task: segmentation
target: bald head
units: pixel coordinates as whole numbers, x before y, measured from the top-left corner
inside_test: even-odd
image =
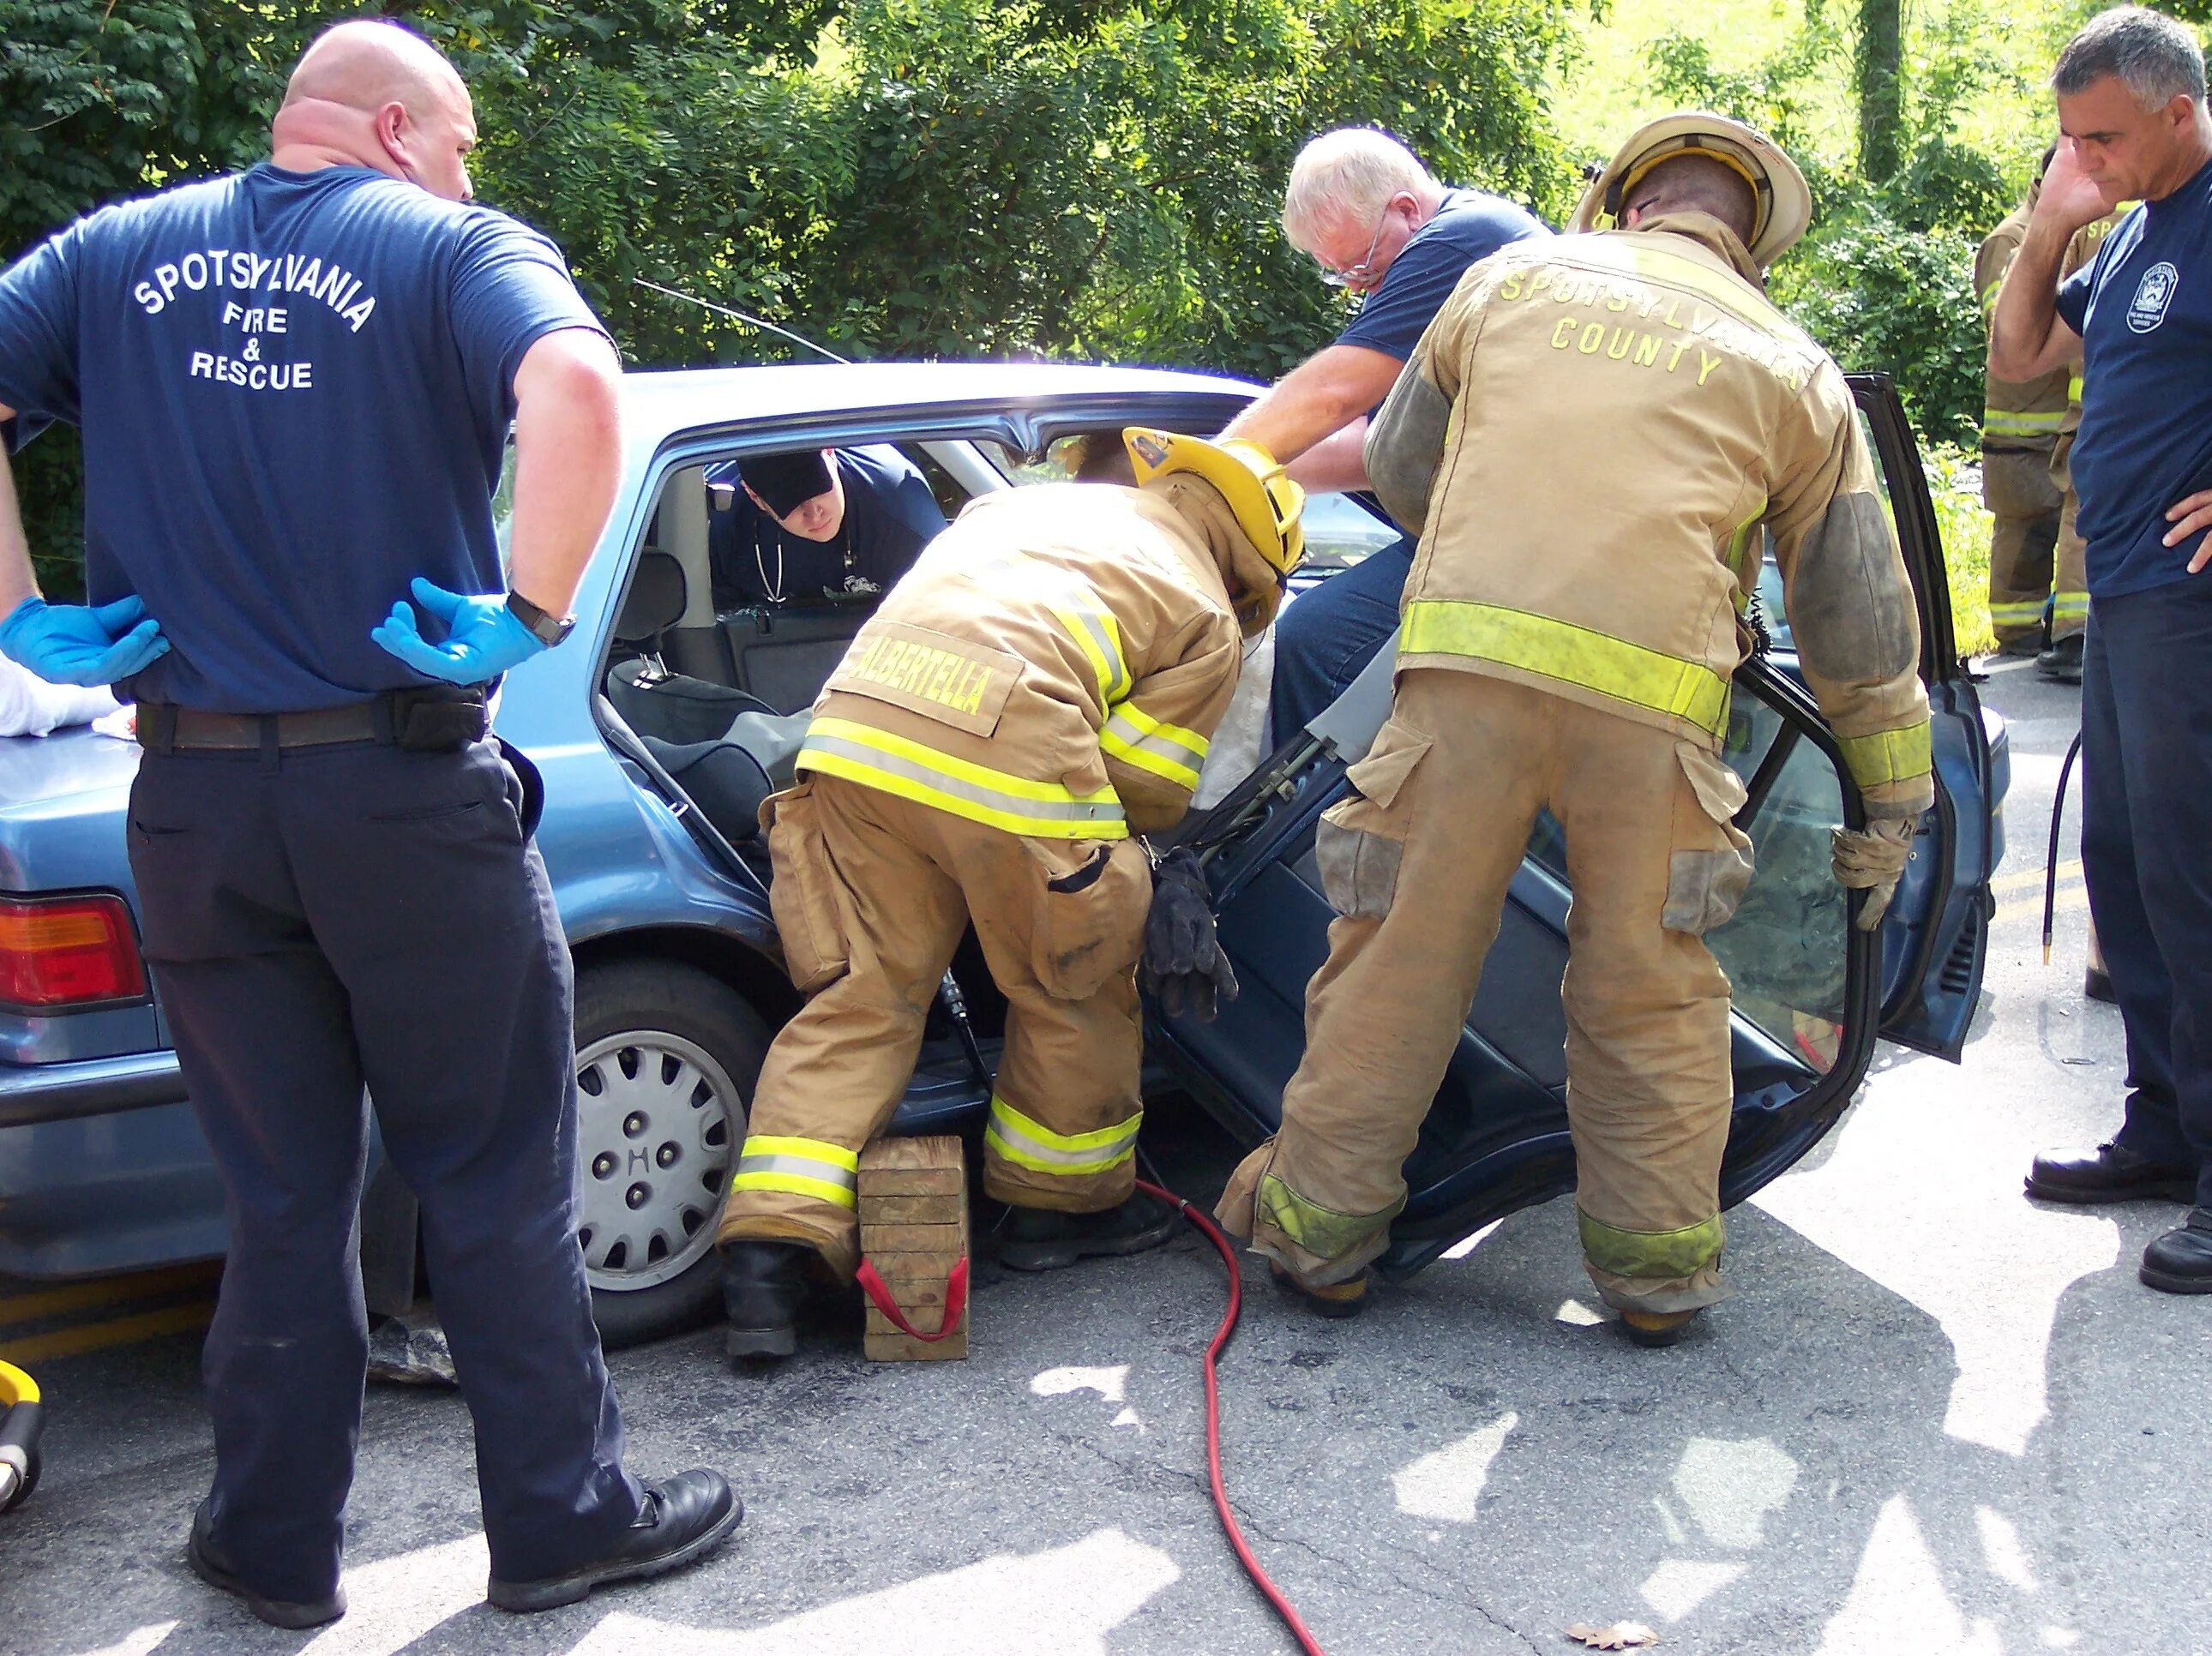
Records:
[[[335,25],[314,39],[295,67],[272,127],[275,165],[300,172],[335,165],[364,166],[419,185],[447,199],[464,200],[471,193],[464,158],[475,142],[473,113],[465,85],[433,44],[398,23],[359,19]]]
[[[1748,246],[1756,229],[1758,199],[1750,184],[1731,167],[1706,155],[1687,155],[1662,162],[1639,180],[1625,202],[1621,221],[1631,225],[1662,213],[1698,210],[1718,219]]]

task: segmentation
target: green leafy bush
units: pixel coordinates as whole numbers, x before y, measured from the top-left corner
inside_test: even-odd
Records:
[[[1848,367],[1887,373],[1896,378],[1908,411],[1924,443],[1977,441],[1984,355],[1983,325],[1971,282],[1974,242],[1954,230],[1916,231],[1897,222],[1877,204],[1867,208],[1806,246],[1776,271],[1775,296],[1809,332]]]

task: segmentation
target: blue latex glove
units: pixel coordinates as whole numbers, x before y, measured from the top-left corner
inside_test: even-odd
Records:
[[[138,672],[171,648],[156,620],[148,616],[142,599],[134,595],[103,606],[54,605],[38,597],[26,598],[0,622],[0,652],[50,683],[81,686],[105,685]]]
[[[432,644],[422,636],[412,609],[404,599],[395,604],[388,617],[370,633],[374,643],[425,676],[464,686],[484,683],[548,647],[508,610],[504,596],[471,596],[452,592],[419,576],[410,584],[414,600],[447,627],[449,635],[442,643]]]

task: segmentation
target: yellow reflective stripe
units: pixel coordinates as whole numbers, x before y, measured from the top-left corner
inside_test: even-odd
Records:
[[[2058,432],[2066,417],[2066,410],[2043,412],[2009,410],[1985,408],[1982,430],[1984,436],[2037,436]]]
[[[1729,683],[1708,667],[1553,618],[1487,604],[1422,599],[1407,606],[1400,649],[1401,658],[1443,653],[1486,659],[1586,688],[1687,721],[1717,736],[1726,729]]]
[[[2038,600],[1991,604],[1989,607],[1993,625],[2021,625],[2035,623],[2041,620],[2045,606],[2043,601]]]
[[[2001,276],[1983,289],[1979,296],[1979,302],[1985,314],[1993,313],[1994,306],[2002,286],[2003,277]]]
[[[2069,396],[2070,403],[2078,403],[2081,401],[2084,382],[2083,375],[2078,373],[2070,376],[2069,385]]]
[[[1309,1201],[1271,1172],[1261,1175],[1255,1205],[1255,1217],[1282,1232],[1301,1248],[1323,1260],[1334,1261],[1351,1255],[1385,1228],[1405,1204],[1404,1196],[1378,1213],[1346,1215]]]
[[[1012,584],[1045,604],[1088,659],[1099,685],[1103,706],[1109,707],[1127,696],[1133,687],[1115,616],[1098,599],[1096,591],[1080,574],[1018,551],[991,563],[986,569],[1005,573]]]
[[[782,1136],[753,1135],[745,1138],[731,1184],[732,1192],[762,1191],[799,1195],[854,1210],[857,1204],[857,1153],[830,1142]]]
[[[1911,726],[1838,740],[1848,768],[1860,788],[1866,789],[1927,775],[1932,769],[1931,725],[1925,719]]]
[[[1034,1172],[1059,1176],[1079,1176],[1106,1171],[1133,1156],[1142,1119],[1142,1110],[1112,1126],[1073,1136],[1056,1133],[1019,1111],[994,1092],[985,1142],[1004,1159]]]
[[[1115,621],[1109,612],[1048,602],[1049,608],[1091,664],[1098,683],[1103,704],[1109,707],[1128,692],[1130,686]]]
[[[1119,797],[1110,786],[1081,797],[1060,784],[1024,779],[940,752],[915,741],[842,719],[816,719],[795,763],[798,769],[831,774],[1011,833],[1037,837],[1120,840],[1128,834]]]
[[[1590,1265],[1613,1276],[1632,1279],[1668,1279],[1689,1277],[1713,1263],[1722,1253],[1725,1239],[1724,1223],[1718,1214],[1697,1224],[1662,1232],[1632,1231],[1605,1224],[1577,1209],[1577,1222],[1583,1248]]]
[[[741,1156],[758,1155],[794,1156],[823,1162],[843,1172],[857,1174],[858,1153],[836,1143],[795,1137],[750,1134],[742,1142]]]
[[[1734,603],[1740,615],[1747,610],[1755,579],[1747,573],[1746,553],[1753,531],[1762,520],[1768,502],[1763,495],[1753,511],[1732,533],[1726,550],[1726,563],[1738,584]]]
[[[2088,594],[2067,592],[2056,595],[2053,600],[2053,614],[2055,619],[2085,619],[2089,613],[2090,602]]]
[[[1127,763],[1194,791],[1211,743],[1197,732],[1157,719],[1133,703],[1125,702],[1115,708],[1099,734],[1102,750]]]

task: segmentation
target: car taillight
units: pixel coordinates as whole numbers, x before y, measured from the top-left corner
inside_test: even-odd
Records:
[[[143,998],[147,983],[128,909],[121,899],[114,896],[75,896],[40,901],[0,898],[0,1005],[43,1011],[103,1002]]]

